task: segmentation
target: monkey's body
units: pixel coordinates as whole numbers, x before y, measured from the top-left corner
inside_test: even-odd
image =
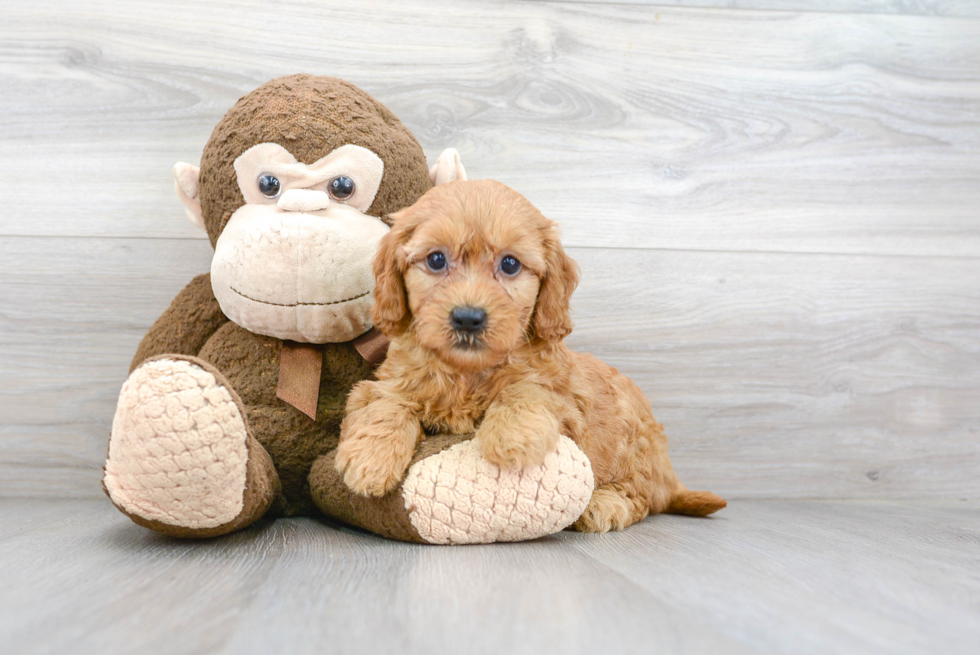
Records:
[[[324,365],[321,374],[316,420],[312,420],[296,408],[285,403],[276,396],[276,382],[280,366],[281,342],[276,339],[253,334],[232,323],[227,323],[209,340],[199,355],[200,359],[213,365],[225,375],[244,403],[251,432],[271,456],[281,484],[281,495],[273,506],[280,515],[309,515],[315,511],[308,479],[314,461],[336,448],[339,437],[339,427],[343,418],[347,392],[356,382],[371,376],[373,366],[362,357],[350,342],[335,344],[322,344]]]
[[[467,443],[468,436],[430,438],[418,448],[413,461],[423,465],[387,496],[372,499],[351,493],[333,466],[348,392],[358,382],[372,376],[374,367],[353,343],[371,328],[372,259],[378,239],[388,230],[386,215],[411,204],[435,183],[465,175],[454,151],[447,151],[430,171],[418,142],[390,111],[358,88],[338,79],[298,75],[271,81],[243,97],[217,125],[197,167],[183,163],[174,167],[178,194],[192,222],[206,231],[215,250],[211,273],[196,277],[176,298],[143,339],[122,390],[113,423],[103,485],[113,504],[137,523],[173,537],[213,537],[245,527],[266,515],[324,514],[392,538],[433,543],[464,543],[535,538],[569,526],[584,508],[594,485],[587,459],[573,444],[536,471],[510,475],[491,469]],[[280,365],[285,339],[313,344],[300,350],[319,362],[321,373],[295,377],[297,369]],[[318,398],[314,419],[296,407],[309,408],[301,399],[282,400],[281,374],[288,369],[307,399]],[[542,485],[558,485],[575,495],[558,509],[537,505]],[[500,509],[509,519],[468,530]],[[450,519],[436,498],[458,498]],[[479,498],[472,480],[482,479]],[[436,470],[440,481],[427,480]]]
[[[277,397],[276,389],[280,366],[281,340],[253,333],[225,319],[210,288],[210,275],[204,274],[196,278],[175,299],[171,307],[143,339],[130,370],[135,370],[148,359],[170,355],[183,355],[196,358],[220,372],[240,398],[250,432],[270,455],[280,484],[280,490],[272,504],[276,515],[308,515],[315,512],[308,479],[314,460],[336,448],[348,391],[356,382],[371,377],[374,367],[360,355],[351,342],[322,344],[323,360],[316,420],[312,420],[300,411]]]

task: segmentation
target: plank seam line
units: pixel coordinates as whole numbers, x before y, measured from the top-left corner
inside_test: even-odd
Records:
[[[805,9],[788,9],[699,5],[691,6],[668,5],[651,2],[622,2],[598,0],[523,0],[529,4],[540,4],[563,5],[569,8],[576,6],[588,6],[592,7],[603,6],[626,7],[633,9],[645,9],[650,11],[709,12],[729,13],[744,12],[763,14],[808,14],[834,16],[851,16],[872,17],[883,16],[904,17],[920,19],[969,21],[980,21],[980,16],[966,16],[901,12],[841,11]]]
[[[948,260],[962,260],[971,261],[980,259],[980,252],[974,255],[960,255],[929,253],[918,254],[910,253],[837,252],[802,250],[798,251],[766,249],[751,250],[743,249],[685,248],[605,245],[578,245],[565,242],[565,247],[570,250],[602,250],[668,252],[733,254],[756,255],[789,255],[835,257],[895,258],[904,259]],[[74,240],[117,240],[164,241],[207,242],[206,237],[177,237],[94,235],[0,234],[0,239],[51,239]]]
[[[605,246],[580,246],[564,244],[568,250],[603,250],[671,252],[732,254],[757,255],[790,255],[813,256],[847,257],[888,258],[923,259],[942,260],[962,260],[971,261],[980,259],[980,252],[976,255],[917,254],[909,253],[884,253],[850,252],[802,251],[768,250],[710,249],[655,247]]]

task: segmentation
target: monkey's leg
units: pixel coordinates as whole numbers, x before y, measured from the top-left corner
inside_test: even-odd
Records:
[[[148,360],[133,371],[122,388],[112,428],[103,486],[115,506],[138,524],[170,536],[193,538],[214,537],[250,525],[266,513],[279,490],[280,482],[269,455],[249,431],[241,401],[219,370],[196,358],[177,355],[165,355]]]
[[[345,484],[335,465],[336,449],[314,461],[309,480],[313,500],[324,514],[390,538],[431,544],[463,544],[528,540],[552,534],[569,526],[582,512],[592,495],[594,482],[591,464],[582,450],[569,438],[561,437],[556,450],[545,457],[544,463],[515,470],[502,469],[484,459],[471,435],[459,436],[441,435],[426,438],[419,446],[402,482],[383,497],[369,497],[353,493]]]

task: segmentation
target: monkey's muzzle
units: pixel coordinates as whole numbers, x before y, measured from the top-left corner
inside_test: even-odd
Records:
[[[221,309],[230,320],[253,332],[282,339],[311,343],[347,342],[370,329],[374,282],[372,263],[379,241],[390,229],[382,221],[338,202],[328,202],[328,208],[315,211],[284,211],[276,205],[245,205],[233,215],[216,243],[211,272],[212,287]],[[326,197],[325,193],[303,189],[286,191],[278,203],[294,207],[310,207],[322,201],[310,194]]]

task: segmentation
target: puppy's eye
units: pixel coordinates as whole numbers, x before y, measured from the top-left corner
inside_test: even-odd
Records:
[[[259,190],[263,195],[271,199],[279,196],[281,189],[281,183],[275,176],[268,174],[261,174],[258,179],[257,182]]]
[[[504,274],[511,277],[516,275],[522,270],[522,264],[515,257],[508,255],[501,260],[500,269]]]
[[[344,176],[339,176],[331,180],[328,188],[331,196],[336,199],[341,201],[349,199],[353,194],[355,190],[355,183],[350,177]]]
[[[426,259],[426,264],[430,271],[435,272],[440,272],[446,268],[447,264],[447,259],[444,253],[436,251],[429,254]]]

